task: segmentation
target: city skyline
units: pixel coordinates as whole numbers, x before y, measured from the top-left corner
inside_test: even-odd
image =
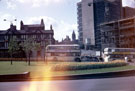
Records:
[[[17,21],[13,22],[16,26],[17,24],[17,29],[20,29],[20,21],[22,20],[27,24],[36,24],[40,23],[40,21],[43,17],[46,27],[46,29],[49,29],[51,24],[53,25],[54,32],[55,34],[54,36],[56,40],[61,40],[61,39],[66,37],[66,35],[69,35],[71,39],[71,37],[73,30],[75,30],[75,34],[76,32],[78,37],[77,20],[77,8],[76,4],[81,0],[31,0],[1,0],[0,3],[0,30],[5,30],[9,28],[10,24],[9,22],[3,21],[3,19],[7,19],[8,21],[12,21],[15,19],[17,19]],[[130,0],[123,0],[123,5],[126,6],[134,6],[133,0],[131,0],[131,2],[128,1]]]

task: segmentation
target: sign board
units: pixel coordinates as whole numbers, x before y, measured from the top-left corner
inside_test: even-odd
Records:
[[[96,56],[100,56],[100,51],[96,51]]]

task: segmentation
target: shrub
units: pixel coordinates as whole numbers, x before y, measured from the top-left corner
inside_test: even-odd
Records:
[[[88,63],[84,62],[83,63],[71,62],[65,62],[57,64],[56,64],[50,69],[53,71],[72,71],[81,70],[96,69],[105,68],[118,67],[125,66],[128,64],[126,62],[122,61],[114,61],[112,62],[106,62],[108,63],[102,62],[86,62]]]

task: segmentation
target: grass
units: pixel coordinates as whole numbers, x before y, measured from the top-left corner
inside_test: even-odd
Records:
[[[0,75],[7,74],[15,74],[22,73],[28,71],[30,71],[31,72],[30,77],[34,78],[43,77],[59,76],[68,75],[86,74],[98,73],[103,72],[111,72],[125,70],[131,69],[135,69],[135,66],[129,66],[131,65],[121,67],[107,68],[97,69],[85,70],[69,71],[59,71],[57,72],[49,70],[57,63],[49,63],[47,67],[45,64],[46,63],[40,62],[31,62],[31,66],[27,66],[29,65],[25,62],[13,62],[13,65],[10,65],[10,62],[0,62]]]
[[[10,65],[10,62],[0,62],[0,73],[1,75],[6,74],[17,74],[29,71],[30,73],[31,71],[31,77],[34,77],[43,76],[43,73],[47,70],[48,66],[44,65],[46,64],[42,62],[31,62],[31,66],[28,66],[28,63],[24,62],[13,62],[13,65]]]

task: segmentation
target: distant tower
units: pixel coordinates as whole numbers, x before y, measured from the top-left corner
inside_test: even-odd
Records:
[[[50,30],[53,30],[53,28],[51,24],[50,26]]]
[[[41,25],[44,25],[44,21],[45,20],[41,19]]]
[[[22,20],[20,23],[20,30],[23,30],[24,29],[23,26],[24,25]]]
[[[76,39],[76,35],[73,29],[72,37],[72,41],[75,41]]]
[[[41,24],[45,30],[45,26],[44,21],[45,20],[41,19]]]

